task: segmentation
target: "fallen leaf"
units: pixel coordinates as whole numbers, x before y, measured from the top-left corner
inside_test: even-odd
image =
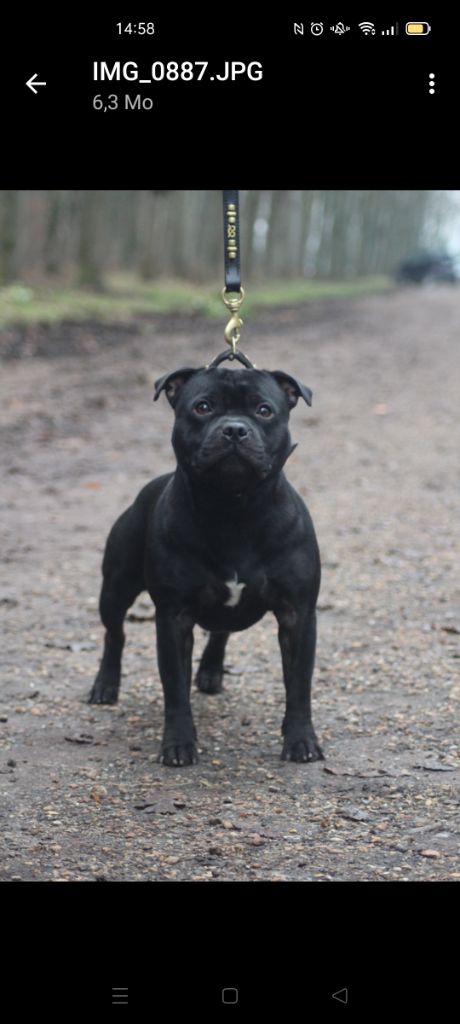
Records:
[[[453,771],[457,770],[457,767],[453,765],[449,765],[443,762],[432,760],[434,761],[427,761],[423,763],[414,765],[415,769],[416,768],[422,769],[430,771]]]
[[[135,804],[135,809],[140,810],[144,810],[146,814],[151,814],[174,815],[178,808],[176,802],[169,798],[166,798],[152,802],[146,802]]]
[[[66,736],[64,737],[66,741],[79,744],[92,744],[95,742],[93,737],[91,734],[81,733],[71,736]]]
[[[366,812],[360,810],[359,808],[348,807],[346,808],[342,808],[339,813],[344,817],[350,820],[357,821],[369,821],[370,815]]]
[[[389,772],[385,769],[379,769],[372,771],[366,772],[358,770],[352,770],[345,768],[335,767],[328,765],[329,766],[323,765],[323,771],[327,773],[338,776],[345,776],[368,779],[369,778],[378,778],[384,775],[391,775],[394,774]],[[401,772],[397,774],[409,774],[407,773]]]

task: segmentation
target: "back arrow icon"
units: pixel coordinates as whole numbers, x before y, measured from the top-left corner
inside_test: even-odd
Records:
[[[30,88],[36,95],[38,90],[34,86],[44,86],[48,83],[44,82],[35,81],[37,74],[35,74],[26,82],[26,86]]]
[[[332,998],[345,1004],[349,1003],[348,1002],[348,990],[345,988],[333,994],[332,993]]]

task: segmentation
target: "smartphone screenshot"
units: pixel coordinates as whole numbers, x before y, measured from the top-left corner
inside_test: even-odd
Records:
[[[0,878],[4,909],[3,959],[9,975],[26,963],[28,983],[14,990],[15,1015],[43,1009],[51,1022],[67,1011],[104,1020],[197,1014],[205,1021],[281,1014],[369,1020],[377,1006],[383,1015],[450,1012],[455,1004],[453,945],[449,928],[458,896],[459,773],[458,454],[460,275],[460,190],[454,152],[459,99],[457,48],[459,19],[434,5],[416,8],[302,6],[273,10],[138,7],[9,10],[2,22],[0,79],[3,101],[0,207],[0,457],[1,463]]]

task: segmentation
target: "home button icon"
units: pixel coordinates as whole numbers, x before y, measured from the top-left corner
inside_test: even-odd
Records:
[[[225,1004],[232,1004],[234,1005],[238,1003],[238,988],[223,988],[222,991],[222,1002]]]

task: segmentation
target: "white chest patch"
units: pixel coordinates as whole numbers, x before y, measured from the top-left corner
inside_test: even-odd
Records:
[[[235,572],[235,578],[231,581],[225,581],[227,586],[231,592],[228,600],[224,602],[224,606],[231,607],[235,607],[239,603],[243,589],[245,588],[246,584],[238,582],[237,574]]]

